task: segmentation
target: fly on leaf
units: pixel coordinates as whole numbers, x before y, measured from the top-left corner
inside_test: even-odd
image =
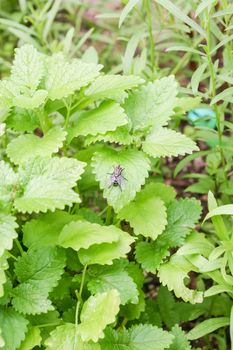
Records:
[[[124,167],[123,169],[120,165],[117,165],[114,169],[112,173],[107,173],[112,176],[110,176],[110,186],[108,187],[112,187],[112,186],[116,187],[118,186],[122,192],[122,184],[124,181],[124,180],[128,181],[127,180],[123,175],[122,172],[124,171]]]

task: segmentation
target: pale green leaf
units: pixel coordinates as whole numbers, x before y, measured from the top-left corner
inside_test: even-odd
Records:
[[[123,265],[116,260],[112,266],[93,266],[88,269],[88,275],[90,279],[87,286],[91,293],[94,294],[104,292],[112,289],[116,289],[119,292],[121,300],[121,304],[125,304],[130,302],[136,304],[138,301],[138,293],[137,286],[134,281],[129,275],[127,271],[123,271]]]
[[[56,208],[63,209],[65,205],[70,205],[74,202],[81,202],[78,194],[72,190],[83,171],[85,165],[86,164],[75,159],[67,158],[57,158],[55,157],[50,159],[38,158],[32,160],[26,163],[19,168],[19,176],[23,192],[20,197],[16,198],[15,203],[15,207],[18,211],[32,213],[33,211],[38,213],[40,211],[45,212],[48,210],[54,211]]]
[[[206,335],[207,334],[211,333],[220,328],[225,327],[229,325],[230,321],[229,317],[216,317],[218,318],[213,318],[206,320],[202,322],[196,326],[187,334],[187,338],[190,340],[194,340],[202,337]]]
[[[38,218],[26,222],[26,223],[23,227],[23,242],[26,247],[30,247],[35,246],[37,247],[42,246],[53,246],[58,245],[58,238],[64,226],[73,221],[81,218],[76,215],[71,215],[64,211],[57,211],[53,213],[50,212],[45,214],[41,214]]]
[[[144,81],[139,77],[131,75],[107,75],[99,76],[85,91],[85,95],[94,100],[102,98],[114,99],[118,100],[125,95],[125,91],[133,88],[142,83]]]
[[[45,83],[46,90],[48,91],[48,97],[53,100],[57,99],[61,99],[68,96],[91,82],[99,75],[99,70],[103,67],[100,65],[86,63],[76,59],[70,62],[67,62],[64,57],[61,53],[56,53],[47,59],[46,64],[46,71],[47,71]]]
[[[140,0],[129,0],[128,2],[122,11],[119,19],[119,27],[121,27],[121,26],[128,15],[131,11],[137,4]]]
[[[81,135],[83,136],[102,134],[106,133],[108,131],[114,131],[118,127],[127,124],[127,117],[124,111],[118,103],[111,101],[104,101],[99,107],[85,112],[80,115],[77,121],[74,126],[70,129],[68,138],[70,142],[74,137]]]
[[[88,135],[85,139],[85,145],[89,145],[96,142],[101,141],[119,144],[120,145],[130,145],[133,141],[133,137],[130,133],[130,130],[129,125],[125,125],[118,127],[116,130],[112,131],[107,131],[106,133],[102,134],[98,134],[94,136],[90,135]]]
[[[91,246],[95,244],[110,243],[118,241],[121,230],[113,225],[109,226],[102,226],[98,224],[92,223],[85,221],[73,221],[65,226],[61,232],[58,241],[59,245],[65,248],[69,247],[77,251],[78,251],[82,248],[87,249]]]
[[[145,142],[143,142],[143,150],[148,154],[153,157],[162,157],[169,156],[167,157],[174,156],[183,155],[192,153],[194,150],[198,151],[199,149],[193,141],[189,138],[182,134],[169,129],[160,127],[161,128],[155,128],[146,138]]]
[[[15,190],[17,182],[17,176],[9,165],[9,164],[3,161],[0,161],[0,175],[1,173],[0,182],[0,208],[7,208],[13,200],[15,195]]]
[[[6,277],[5,270],[9,269],[8,268],[7,255],[5,254],[1,257],[0,258],[0,298],[3,297],[4,293],[4,286],[7,280]]]
[[[125,101],[124,106],[126,113],[132,122],[133,129],[141,129],[151,125],[157,127],[166,125],[171,116],[174,114],[173,110],[176,106],[176,102],[177,100],[176,96],[178,92],[177,87],[177,83],[174,78],[174,76],[169,76],[148,84],[133,92],[129,93],[129,97]]]
[[[50,157],[53,153],[57,153],[62,146],[63,142],[66,137],[66,132],[59,127],[55,127],[51,129],[41,138],[35,135],[27,134],[29,135],[22,135],[10,142],[7,148],[7,154],[11,161],[17,164],[21,164],[33,158],[38,156],[45,157]]]
[[[6,124],[4,123],[0,123],[0,137],[1,137],[5,134]]]
[[[40,329],[37,327],[31,327],[26,334],[26,336],[25,338],[21,344],[19,348],[19,350],[31,350],[35,348],[33,347],[40,346],[42,338],[40,334]]]
[[[0,257],[3,255],[5,250],[9,250],[12,249],[13,244],[13,240],[17,237],[17,233],[15,230],[18,226],[16,222],[16,218],[10,215],[5,215],[7,214],[0,213],[0,243],[1,241],[0,250]]]
[[[27,330],[28,321],[21,315],[17,312],[11,308],[9,307],[8,309],[2,308],[0,310],[0,327],[2,331],[2,337],[5,343],[4,347],[1,349],[6,350],[17,350],[20,345],[21,341],[25,338],[25,334]]]
[[[54,247],[42,247],[40,248],[30,249],[27,253],[25,252],[21,258],[20,257],[15,265],[15,270],[17,278],[20,283],[12,292],[13,298],[12,303],[15,309],[20,312],[26,314],[34,314],[46,312],[53,309],[50,301],[48,297],[49,292],[56,286],[63,272],[63,269],[65,265],[65,255],[63,251]]]
[[[212,105],[213,105],[222,100],[224,100],[222,101],[226,100],[226,102],[228,97],[232,97],[233,93],[233,87],[230,87],[226,89],[218,94],[212,99],[211,104]]]
[[[15,56],[11,72],[11,81],[19,88],[21,93],[31,95],[35,92],[43,76],[44,72],[44,59],[42,55],[31,45],[26,44],[20,48],[16,48],[15,52]]]
[[[145,178],[148,176],[148,172],[150,168],[150,162],[143,152],[134,149],[120,150],[106,148],[95,153],[93,157],[93,163],[94,173],[96,174],[96,178],[100,183],[100,188],[103,189],[103,196],[107,199],[109,206],[110,204],[117,213],[121,208],[132,200],[145,182]],[[110,173],[112,173],[114,169],[118,164],[124,169],[122,173],[125,179],[122,180],[122,190],[119,186],[115,187],[111,185],[111,177]]]
[[[124,219],[129,222],[131,227],[133,228],[136,235],[142,235],[146,237],[149,237],[155,240],[164,230],[167,223],[167,219],[166,208],[163,201],[158,197],[156,197],[156,185],[149,185],[149,192],[147,189],[143,190],[137,194],[134,200],[127,205],[119,212],[118,217],[123,220]]]
[[[204,220],[204,222],[210,218],[215,217],[213,216],[226,215],[233,215],[233,204],[229,204],[221,206],[220,206],[212,210],[207,214]]]
[[[13,98],[12,105],[22,108],[31,109],[35,109],[39,107],[44,103],[47,96],[47,91],[43,90],[38,90],[31,96],[15,94]]]
[[[100,350],[100,348],[99,344],[98,344],[91,342],[86,343],[81,340],[77,333],[77,329],[75,325],[76,324],[67,323],[65,324],[57,327],[51,332],[49,337],[45,342],[46,350],[55,350],[53,349],[60,350]],[[75,339],[76,341],[76,347],[75,344]]]
[[[192,265],[187,262],[183,257],[179,256],[173,256],[170,261],[160,266],[158,276],[162,285],[166,285],[169,290],[173,290],[177,298],[181,298],[185,301],[193,304],[196,303],[201,303],[203,300],[203,293],[199,291],[190,289],[185,285],[184,280],[188,278],[188,274],[192,269]]]
[[[81,323],[78,327],[78,333],[83,341],[91,341],[97,342],[99,338],[103,338],[104,336],[103,330],[105,329],[107,325],[113,323],[117,314],[119,311],[120,301],[120,297],[118,292],[115,288],[111,290],[103,293],[99,293],[94,296],[92,296],[84,303],[80,317]]]
[[[195,17],[199,16],[206,8],[210,8],[208,10],[209,13],[212,6],[210,5],[214,5],[215,1],[216,0],[202,0],[198,6],[195,12]]]
[[[141,325],[132,326],[129,330],[123,329],[122,331],[118,332],[108,327],[105,332],[105,338],[100,342],[102,350],[162,350],[167,349],[172,342],[174,336],[163,330],[155,326],[149,325]]]
[[[133,237],[132,237],[127,233],[119,230],[119,237],[117,242],[109,243],[96,244],[87,249],[81,249],[78,253],[79,258],[82,264],[85,265],[97,264],[104,265],[111,265],[114,259],[117,259],[126,257],[126,254],[130,252],[131,248],[130,244],[131,245],[134,241]]]

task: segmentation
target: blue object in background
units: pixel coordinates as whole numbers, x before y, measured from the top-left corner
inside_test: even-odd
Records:
[[[215,129],[216,127],[216,114],[212,109],[206,108],[197,108],[188,112],[188,118],[191,123],[196,126],[200,126],[205,127],[212,129]]]

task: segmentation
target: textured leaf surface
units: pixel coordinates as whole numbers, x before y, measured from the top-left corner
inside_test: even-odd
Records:
[[[33,347],[40,346],[42,339],[41,335],[40,334],[40,329],[37,327],[31,327],[26,334],[26,336],[22,343],[21,344],[19,348],[19,350],[30,350],[35,348]]]
[[[83,113],[79,116],[77,121],[73,127],[70,130],[68,139],[71,140],[71,139],[80,135],[84,136],[91,135],[103,134],[109,131],[114,131],[118,127],[127,124],[127,117],[123,109],[118,103],[111,101],[104,101],[98,108],[92,109],[88,111]]]
[[[6,280],[5,270],[9,269],[8,268],[7,257],[5,253],[1,258],[0,256],[0,299],[4,294],[4,286],[5,288],[4,284],[6,283],[7,279]]]
[[[94,266],[89,269],[88,273],[90,277],[90,281],[88,283],[88,288],[92,294],[101,293],[112,289],[116,289],[119,292],[121,300],[121,304],[125,304],[129,302],[134,303],[138,303],[138,293],[137,286],[134,281],[127,272],[123,270],[123,266],[116,262],[111,266],[104,266],[102,267],[98,266]]]
[[[61,53],[57,53],[47,59],[46,69],[47,71],[47,78],[45,82],[46,89],[48,92],[48,97],[53,100],[57,99],[61,99],[70,95],[75,91],[88,84],[92,81],[99,75],[99,71],[103,66],[99,65],[83,62],[79,60],[74,60],[69,63],[65,59]]]
[[[124,206],[132,200],[145,182],[145,178],[148,176],[148,172],[150,168],[150,162],[143,152],[131,149],[118,151],[113,149],[103,149],[95,153],[93,159],[93,164],[94,172],[96,175],[96,179],[100,182],[100,186],[103,191],[103,195],[107,200],[109,205],[113,206],[114,210],[117,212]],[[119,186],[115,187],[111,185],[110,177],[109,173],[112,173],[117,164],[124,168],[122,174],[125,178],[122,183],[122,192]]]
[[[65,265],[65,256],[62,250],[52,247],[41,247],[43,248],[31,249],[20,258],[15,265],[15,270],[17,278],[20,283],[13,291],[13,305],[19,312],[33,314],[44,312],[51,310],[51,302],[47,299],[49,293],[57,284],[63,272],[63,269]]]
[[[77,251],[78,251],[82,248],[87,249],[91,246],[96,244],[117,242],[122,231],[113,225],[109,226],[102,226],[98,224],[92,223],[85,221],[73,221],[65,226],[62,231],[59,237],[59,243],[62,247],[66,248],[70,247]]]
[[[118,241],[111,243],[94,244],[88,249],[81,249],[78,253],[79,259],[83,265],[89,264],[111,265],[114,259],[124,258],[131,249],[131,245],[134,241],[133,237],[132,237],[127,233],[119,230],[119,236]]]
[[[192,265],[190,264],[182,257],[173,256],[169,262],[164,264],[160,266],[158,275],[161,283],[165,286],[166,285],[170,291],[173,290],[177,298],[182,298],[184,301],[192,303],[201,303],[203,300],[203,293],[199,291],[190,289],[184,284],[184,279],[188,278],[188,274],[192,269]]]
[[[173,114],[173,110],[176,105],[176,96],[178,92],[177,88],[177,84],[173,76],[168,76],[170,77],[165,77],[152,83],[148,83],[147,85],[142,87],[136,91],[129,94],[129,96],[126,100],[124,106],[126,113],[131,120],[134,129],[140,129],[150,125],[157,126],[155,127],[166,125],[168,121]]]
[[[66,132],[59,127],[56,127],[49,130],[47,134],[41,138],[35,135],[22,135],[15,139],[8,145],[7,150],[7,154],[11,161],[17,164],[21,164],[33,158],[38,156],[45,157],[50,157],[54,153],[58,152],[59,148],[61,148],[64,141],[66,137]]]
[[[125,96],[124,91],[131,89],[144,81],[139,77],[131,75],[126,76],[122,75],[107,75],[99,76],[90,86],[90,87],[85,90],[85,95],[95,100],[101,98],[117,99],[118,100]]]
[[[25,334],[27,330],[28,321],[21,315],[17,312],[15,311],[11,308],[5,309],[1,308],[0,311],[0,328],[2,331],[2,337],[5,343],[3,350],[16,350],[19,346],[21,342],[25,337]]]
[[[172,328],[171,332],[174,336],[174,339],[171,346],[170,345],[169,350],[191,350],[191,347],[189,342],[185,334],[181,328],[177,325],[176,325]]]
[[[0,180],[0,208],[7,208],[9,204],[10,206],[10,201],[13,200],[14,196],[14,188],[17,182],[17,176],[14,172],[12,168],[6,162],[2,161],[0,161],[0,175],[1,173]]]
[[[22,93],[30,94],[34,93],[38,86],[41,80],[44,73],[44,67],[43,56],[31,45],[25,45],[20,48],[15,48],[15,60],[14,58],[11,74],[11,79],[13,83],[17,85]]]
[[[137,262],[141,264],[143,269],[144,269],[149,272],[155,273],[162,261],[169,253],[168,247],[166,243],[164,242],[163,244],[162,239],[158,242],[157,241],[153,242],[139,242],[136,246],[136,250],[135,254]]]
[[[84,343],[78,335],[77,336],[76,343],[76,347],[74,347],[76,329],[75,325],[70,323],[66,323],[66,324],[58,327],[50,333],[50,337],[45,341],[46,349],[47,350],[55,350],[53,349],[60,350],[101,350],[99,344],[96,344],[92,342]]]
[[[87,341],[92,340],[95,342],[100,338],[104,337],[103,331],[107,325],[113,323],[117,314],[119,311],[120,301],[120,297],[118,291],[114,289],[103,293],[99,293],[94,296],[92,296],[84,303],[80,319],[81,319],[81,323],[78,328],[78,332],[83,341]]]
[[[19,174],[21,181],[21,185],[23,189],[23,194],[15,200],[15,207],[18,211],[31,213],[40,211],[44,212],[48,210],[63,209],[65,205],[70,205],[74,202],[79,202],[80,200],[78,194],[72,190],[83,171],[85,165],[86,164],[75,159],[67,158],[57,158],[55,157],[51,159],[45,159],[37,158],[20,167]]]
[[[105,338],[101,342],[101,349],[104,350],[158,350],[162,350],[167,349],[172,342],[173,336],[167,332],[162,330],[155,326],[149,325],[139,325],[131,327],[129,330],[123,330],[122,332],[118,332],[108,327],[105,333]]]
[[[134,200],[127,205],[119,212],[118,216],[120,219],[124,219],[129,222],[136,235],[142,234],[141,235],[155,239],[162,233],[167,223],[167,219],[166,208],[163,201],[158,197],[156,197],[156,186],[154,193],[152,185],[149,192],[147,189],[143,190],[137,194]]]
[[[145,142],[143,142],[143,150],[148,154],[153,157],[177,156],[180,155],[191,154],[195,150],[199,150],[195,143],[189,138],[182,134],[166,128],[159,127],[154,129],[146,138]]]
[[[64,141],[66,137],[66,132],[59,127],[54,128],[49,130],[45,136],[41,138],[35,135],[22,135],[11,141],[7,148],[7,154],[11,161],[16,164],[20,164],[24,163],[30,159],[38,156],[45,157],[50,157],[54,153],[58,152],[59,148],[61,148]]]
[[[5,250],[9,250],[12,248],[13,244],[13,239],[17,237],[17,233],[15,230],[18,226],[16,222],[16,218],[10,215],[7,215],[0,213],[0,243],[1,241],[0,250],[0,257],[3,255]]]

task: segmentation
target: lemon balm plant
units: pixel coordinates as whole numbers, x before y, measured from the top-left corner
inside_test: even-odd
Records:
[[[141,78],[134,76],[108,75],[101,72],[102,66],[76,60],[68,61],[61,52],[49,56],[41,54],[31,44],[17,48],[9,79],[0,81],[1,131],[0,196],[0,348],[7,350],[39,348],[49,350],[59,349],[74,350],[124,349],[139,350],[144,348],[160,350],[177,348],[179,341],[189,346],[185,334],[178,326],[170,332],[151,324],[141,322],[140,317],[145,310],[144,271],[155,273],[159,271],[160,282],[167,285],[166,262],[171,249],[181,245],[199,219],[201,205],[194,199],[177,200],[174,189],[162,183],[154,182],[151,170],[154,159],[161,157],[183,155],[197,149],[195,143],[187,137],[168,128],[167,124],[180,102],[177,83],[172,75],[147,84]],[[202,300],[201,292],[191,291],[184,283],[185,273],[180,273],[177,280],[180,294],[185,293],[187,301],[194,303]]]

